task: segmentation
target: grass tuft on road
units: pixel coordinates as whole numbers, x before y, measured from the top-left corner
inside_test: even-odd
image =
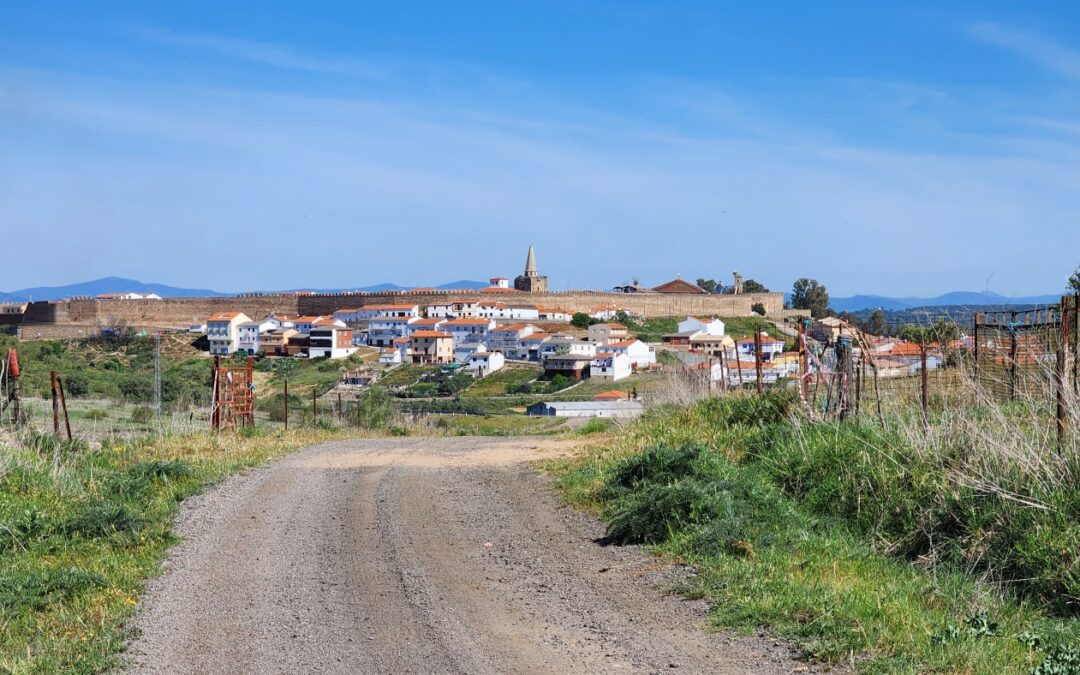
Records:
[[[159,436],[105,442],[97,449],[78,442],[55,445],[51,438],[33,434],[17,447],[0,446],[0,673],[95,673],[114,667],[123,648],[124,623],[137,603],[142,581],[156,573],[169,547],[176,542],[171,523],[182,500],[232,472],[259,464],[292,449],[342,436],[335,432],[307,430],[286,433],[224,433],[217,435]]]

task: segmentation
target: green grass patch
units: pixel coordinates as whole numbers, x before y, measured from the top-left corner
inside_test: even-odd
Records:
[[[958,457],[933,457],[911,450],[879,428],[798,421],[790,392],[777,391],[764,396],[733,396],[709,399],[691,407],[653,410],[610,443],[573,459],[550,462],[566,501],[604,517],[612,543],[642,543],[695,565],[701,572],[684,592],[711,600],[713,626],[750,632],[764,626],[795,641],[807,656],[830,664],[850,663],[861,672],[1079,672],[1071,660],[1080,641],[1080,619],[1073,603],[1078,510],[1075,489],[1059,491],[1049,512],[964,488],[949,479]]]
[[[380,386],[387,387],[403,387],[416,384],[422,376],[434,373],[439,371],[440,366],[434,365],[406,364],[395,369],[384,377],[379,382]]]
[[[475,382],[462,392],[462,396],[471,397],[480,397],[499,396],[507,394],[510,389],[523,385],[536,379],[543,373],[539,367],[520,365],[515,364],[507,366],[496,372]]]
[[[0,672],[27,673],[96,673],[116,667],[123,644],[123,625],[137,601],[143,580],[156,573],[169,547],[176,541],[170,527],[180,501],[241,467],[250,466],[297,447],[337,436],[330,433],[307,431],[287,434],[252,433],[149,438],[108,442],[95,449],[80,443],[61,444],[59,469],[52,469],[56,448],[49,437],[31,436],[23,447],[1,446],[0,495]]]
[[[452,435],[465,436],[507,436],[530,435],[548,435],[561,432],[565,419],[545,417],[531,417],[520,415],[462,415],[460,416],[440,416],[436,422],[437,427]]]

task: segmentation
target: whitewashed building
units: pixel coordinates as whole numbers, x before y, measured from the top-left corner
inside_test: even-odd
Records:
[[[242,324],[250,321],[249,317],[241,312],[219,312],[212,315],[207,321],[207,334],[211,354],[219,356],[226,356],[235,352],[239,349],[240,340],[238,327]]]
[[[630,358],[625,354],[614,352],[603,352],[595,355],[590,365],[590,378],[604,379],[618,381],[628,377],[633,373]]]
[[[495,351],[477,351],[469,356],[467,363],[466,368],[475,374],[480,378],[484,377],[503,368],[505,364],[505,358],[502,353]]]
[[[716,318],[686,316],[688,318],[678,323],[678,333],[685,333],[696,331],[711,336],[721,336],[725,334],[725,326],[724,322]]]
[[[631,362],[632,367],[636,369],[643,368],[648,368],[656,364],[656,354],[653,348],[646,343],[636,338],[610,342],[604,346],[604,350],[627,355]]]

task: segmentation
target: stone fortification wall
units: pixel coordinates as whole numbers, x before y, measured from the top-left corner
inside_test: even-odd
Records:
[[[594,291],[539,292],[527,293],[509,291],[505,293],[456,291],[452,292],[411,292],[389,291],[378,293],[366,293],[318,294],[299,297],[300,312],[304,314],[328,314],[339,309],[386,303],[411,303],[426,305],[451,299],[472,300],[491,300],[513,303],[517,302],[549,307],[556,307],[571,311],[589,311],[597,307],[614,306],[646,317],[703,314],[726,316],[749,316],[752,312],[752,307],[756,302],[764,305],[767,314],[779,316],[783,311],[783,293],[770,293],[727,295],[674,294],[650,293],[628,294]]]
[[[137,300],[77,299],[56,303],[32,303],[27,310],[22,325],[55,324],[107,326],[120,322],[135,326],[166,328],[186,328],[192,324],[203,323],[213,313],[221,311],[240,311],[253,318],[261,318],[271,313],[298,314],[297,295],[275,294],[234,297],[174,298],[155,300]]]
[[[229,297],[181,298],[146,300],[73,299],[65,302],[34,302],[27,309],[19,334],[42,334],[41,325],[106,327],[120,322],[139,327],[177,329],[204,322],[213,313],[221,311],[240,311],[253,318],[261,318],[271,313],[290,315],[308,315],[329,314],[337,310],[376,304],[406,303],[424,305],[451,300],[491,300],[561,308],[568,311],[590,311],[599,307],[617,307],[646,317],[702,314],[725,316],[748,316],[754,303],[763,304],[768,315],[779,317],[783,312],[783,295],[779,293],[728,295],[665,294],[657,293],[623,294],[595,291],[482,293],[471,291],[386,292],[297,295],[291,294],[255,294]]]

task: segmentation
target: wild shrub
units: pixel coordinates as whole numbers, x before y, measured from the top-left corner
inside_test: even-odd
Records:
[[[106,586],[106,581],[101,575],[75,567],[59,568],[14,569],[0,572],[0,607],[7,611],[30,610],[41,610],[55,603],[71,600],[83,592]]]
[[[99,504],[91,504],[66,520],[57,527],[58,533],[70,536],[76,536],[86,539],[92,539],[110,536],[114,534],[129,534],[138,532],[143,524],[143,520],[137,512],[125,503],[107,501]]]
[[[153,409],[145,405],[134,406],[129,417],[133,423],[144,424],[150,423],[154,418],[154,413]]]
[[[613,429],[615,425],[613,421],[609,419],[593,418],[580,427],[577,431],[580,435],[590,435],[594,434],[605,433]]]

